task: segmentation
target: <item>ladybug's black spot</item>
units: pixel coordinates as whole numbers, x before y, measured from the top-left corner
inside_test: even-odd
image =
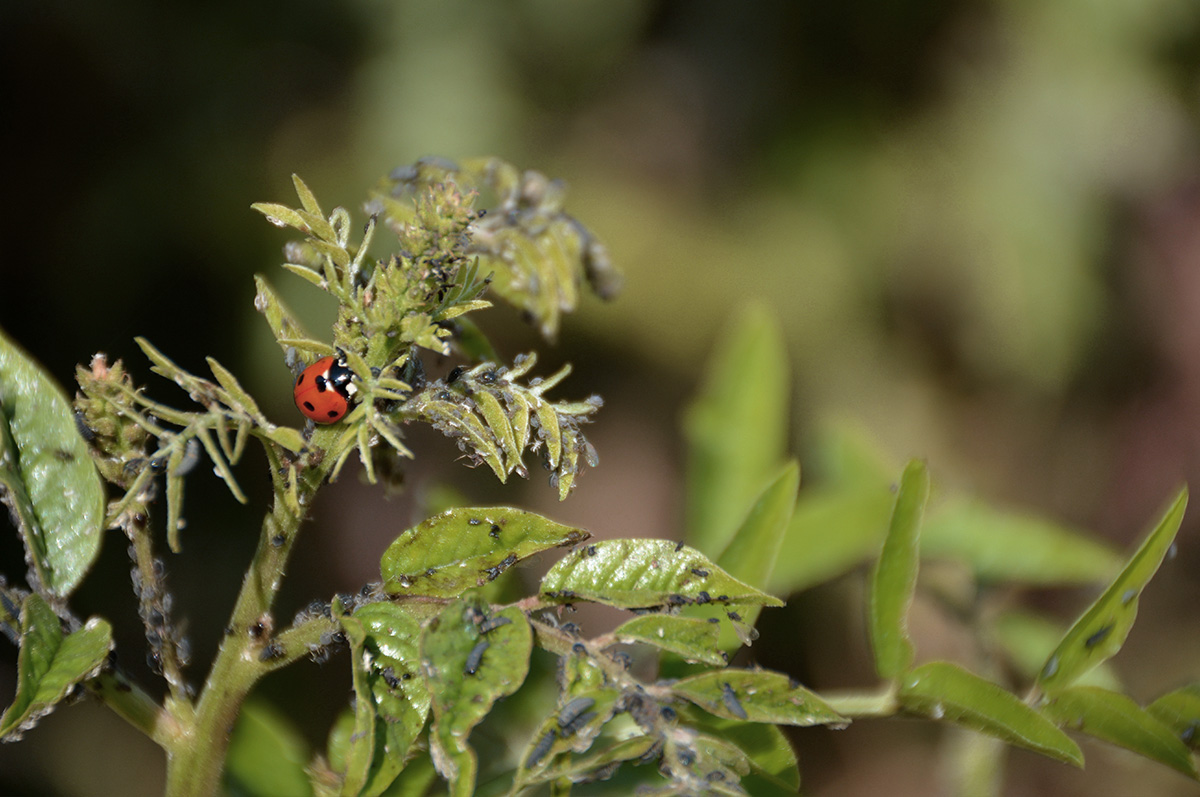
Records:
[[[327,389],[327,381],[324,375],[318,375],[315,379],[316,388],[318,392],[325,392]]]
[[[305,408],[310,412],[315,412],[315,406],[310,402],[306,400],[303,404]]]
[[[302,384],[305,378],[306,374],[306,373],[302,372],[297,379],[296,384],[298,386]]]
[[[327,411],[327,416],[332,419],[336,419],[339,415],[338,411],[334,410]]]

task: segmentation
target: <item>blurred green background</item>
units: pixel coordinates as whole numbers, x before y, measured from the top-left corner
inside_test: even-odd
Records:
[[[278,422],[298,424],[287,369],[253,305],[252,273],[265,272],[316,332],[331,319],[325,298],[277,268],[285,236],[249,209],[251,201],[293,201],[290,173],[300,173],[324,204],[359,209],[367,187],[393,167],[432,153],[452,158],[490,153],[570,182],[568,209],[601,236],[626,274],[625,292],[611,305],[591,300],[541,356],[545,374],[567,360],[577,368],[558,396],[604,395],[608,403],[590,433],[603,461],[561,506],[541,480],[501,491],[487,472],[463,469],[450,442],[413,430],[419,458],[404,495],[387,501],[349,475],[324,495],[300,544],[280,615],[379,577],[375,564],[386,543],[419,516],[432,484],[449,479],[474,502],[518,502],[607,536],[676,536],[682,519],[680,416],[724,321],[746,301],[769,305],[783,323],[794,373],[793,447],[815,483],[807,454],[829,424],[852,424],[896,462],[925,456],[938,485],[1049,513],[1127,547],[1178,483],[1200,472],[1200,5],[1186,0],[941,1],[756,3],[509,0],[505,2],[81,3],[10,0],[0,5],[6,236],[0,263],[0,324],[66,386],[95,351],[123,359],[156,398],[183,404],[184,395],[150,373],[132,338],[142,334],[183,366],[201,373],[205,354],[230,367]],[[18,745],[0,747],[0,794],[157,794],[163,770],[158,750],[96,705],[60,709]],[[190,479],[184,557],[167,557],[177,615],[188,619],[199,683],[254,545],[267,487],[251,457],[238,472],[252,502],[243,508],[206,472]],[[931,794],[940,787],[937,728],[898,721],[795,734],[807,794]],[[1200,675],[1200,543],[1188,518],[1174,558],[1150,588],[1127,649],[1115,662],[1135,698],[1146,699]],[[837,584],[799,595],[768,624],[756,656],[818,688],[870,683],[858,608]],[[1194,794],[1194,786],[1152,764],[1091,745],[1086,774],[1013,752],[1008,794]],[[73,606],[115,618],[122,665],[146,676],[123,539],[113,536]],[[344,656],[320,668],[306,663],[263,684],[315,741],[349,697]],[[542,344],[514,312],[500,306],[479,317],[507,357]],[[1030,595],[1070,619],[1091,593]],[[0,540],[1,571],[16,579],[25,570],[13,534]],[[10,647],[0,670],[0,694],[12,696],[15,658]]]

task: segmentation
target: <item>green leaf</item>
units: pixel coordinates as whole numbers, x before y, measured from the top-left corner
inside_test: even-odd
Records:
[[[1062,637],[1064,630],[1062,626],[1041,616],[1019,611],[1009,611],[997,616],[992,630],[999,645],[1016,671],[1022,678],[1032,682]],[[1102,664],[1080,677],[1078,684],[1097,686],[1117,690],[1121,690],[1121,684],[1116,674],[1108,664]]]
[[[1170,728],[1124,695],[1099,688],[1078,686],[1057,691],[1042,708],[1043,713],[1060,724],[1127,749],[1164,764],[1194,779],[1198,777],[1196,767],[1188,749]]]
[[[701,393],[685,416],[684,428],[689,447],[687,483],[687,539],[700,551],[714,557],[724,550],[738,528],[746,510],[778,468],[786,450],[790,371],[781,332],[771,313],[759,305],[744,310],[723,333],[717,343]]]
[[[697,551],[679,543],[654,539],[618,539],[602,541],[579,549],[560,560],[544,577],[541,586],[543,596],[552,600],[587,600],[624,608],[642,608],[668,605],[705,604],[709,603],[781,606],[781,601],[733,578]]]
[[[236,784],[239,793],[255,797],[310,797],[312,788],[305,770],[308,757],[307,745],[298,731],[284,716],[263,700],[250,700],[241,709],[230,740],[225,777]]]
[[[354,731],[348,741],[345,756],[347,760],[343,794],[375,797],[386,790],[403,768],[424,725],[430,708],[430,698],[418,665],[421,624],[411,611],[386,601],[361,605],[351,617],[339,618],[351,645],[354,689],[356,693]]]
[[[717,560],[718,566],[734,577],[757,588],[767,589],[779,558],[779,551],[795,506],[800,480],[799,464],[793,460],[786,465],[755,501],[740,528]],[[745,623],[753,627],[761,607],[752,607],[743,613]],[[738,646],[736,639],[723,640],[730,648]]]
[[[579,753],[587,751],[611,717],[621,696],[620,691],[609,687],[590,690],[564,690],[558,710],[542,722],[521,754],[515,784],[529,784],[556,779],[565,775],[564,769],[570,769],[570,761],[559,757],[564,753],[573,751]]]
[[[1084,674],[1120,650],[1136,618],[1139,595],[1156,572],[1173,541],[1181,523],[1189,494],[1185,486],[1176,496],[1157,525],[1146,538],[1121,572],[1092,605],[1074,624],[1047,660],[1038,677],[1037,684],[1046,694],[1053,694],[1073,684]]]
[[[255,275],[256,293],[254,304],[256,309],[264,315],[275,338],[286,354],[289,348],[295,347],[293,341],[306,339],[307,335],[298,319],[283,302],[266,279],[260,275]],[[321,353],[330,355],[333,350],[326,346],[329,350]]]
[[[929,477],[924,463],[914,460],[907,465],[902,477],[888,533],[871,578],[868,611],[868,623],[877,672],[882,678],[893,679],[913,665],[914,649],[908,634],[907,617],[913,598],[919,565],[921,520],[929,492]]]
[[[556,763],[554,767],[545,772],[525,778],[523,782],[531,784],[554,778],[579,778],[596,773],[612,765],[639,759],[651,751],[657,741],[656,736],[638,735],[604,744],[597,743],[584,755],[576,755]],[[522,762],[529,763],[532,747],[525,751]],[[535,759],[535,764],[542,762]]]
[[[700,619],[661,614],[651,614],[634,618],[624,623],[612,632],[613,637],[625,644],[642,643],[676,654],[690,661],[697,661],[720,666],[726,664],[717,647],[720,630],[719,624]]]
[[[734,744],[745,753],[755,771],[742,778],[741,784],[748,794],[765,797],[797,793],[800,785],[800,772],[792,745],[782,730],[775,724],[744,721],[720,717],[687,707],[680,709],[681,723]]]
[[[732,576],[756,588],[766,588],[779,557],[779,550],[795,505],[800,476],[798,463],[791,461],[758,497],[736,534],[717,561],[717,565]],[[761,610],[760,606],[745,607],[736,621],[720,622],[725,610],[718,606],[689,606],[683,611],[687,616],[719,623],[717,650],[729,653],[750,644],[752,637],[745,629],[754,627]],[[678,677],[685,673],[676,664],[666,659],[663,663],[664,674]]]
[[[1015,696],[997,685],[948,662],[931,662],[916,668],[903,677],[897,697],[905,710],[937,720],[944,720],[1003,739],[1012,744],[1034,750],[1055,759],[1082,767],[1083,757],[1079,747],[1058,728]]]
[[[426,681],[431,686],[434,721],[430,734],[431,754],[440,774],[451,783],[451,797],[464,797],[473,793],[478,766],[476,755],[467,742],[470,732],[489,712],[497,700],[516,691],[525,682],[534,635],[524,614],[518,607],[511,607],[487,616],[486,607],[457,601],[450,604],[426,626],[421,642],[421,664]]]
[[[465,590],[491,581],[518,561],[550,548],[575,544],[589,538],[586,531],[558,524],[534,513],[505,507],[456,508],[430,518],[399,536],[383,554],[381,568],[386,590],[392,594],[416,594],[441,597],[456,597]]]
[[[1193,749],[1200,747],[1200,736],[1197,732],[1200,728],[1200,683],[1193,683],[1161,696],[1147,707],[1147,711],[1157,719],[1175,731],[1180,740]]]
[[[886,534],[895,497],[885,482],[879,486],[850,489],[819,488],[802,490],[780,550],[778,560],[770,585],[772,591],[781,594],[795,593],[847,573],[877,551]]]
[[[13,703],[0,718],[0,738],[14,742],[52,710],[76,684],[93,676],[103,664],[112,646],[112,627],[102,619],[92,618],[80,629],[64,637],[59,619],[46,601],[37,594],[31,594],[25,599],[21,612],[21,636],[17,667],[17,688]]]
[[[679,680],[670,686],[673,692],[716,716],[734,720],[803,726],[820,725],[845,725],[850,721],[836,712],[814,693],[793,682],[784,674],[762,670],[741,670],[733,668],[707,672]]]
[[[930,513],[922,532],[922,554],[927,557],[942,557],[966,562],[982,581],[1013,581],[1041,585],[1076,584],[1108,581],[1121,567],[1121,559],[1116,552],[1082,533],[1064,528],[1047,520],[998,510],[981,502],[958,499],[949,501]]]
[[[76,426],[70,404],[52,379],[10,339],[0,332],[0,497],[12,510],[13,518],[22,535],[27,559],[41,588],[54,596],[66,597],[78,586],[98,555],[105,512],[105,492],[87,447]]]

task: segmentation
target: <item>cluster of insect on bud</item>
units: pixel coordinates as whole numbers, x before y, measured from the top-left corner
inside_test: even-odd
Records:
[[[531,354],[518,356],[510,369],[487,361],[469,369],[457,367],[444,378],[425,383],[402,407],[402,412],[429,422],[432,426],[453,439],[473,465],[488,464],[502,481],[511,472],[526,478],[529,472],[522,459],[526,450],[539,454],[544,467],[550,471],[550,483],[563,499],[573,487],[576,478],[583,466],[599,464],[596,450],[580,429],[603,404],[599,396],[592,396],[580,402],[548,402],[542,395],[568,374],[567,368],[548,378],[532,378],[526,385],[518,382],[534,365],[536,357]]]

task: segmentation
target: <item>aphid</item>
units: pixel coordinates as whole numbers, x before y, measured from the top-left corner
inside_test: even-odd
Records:
[[[745,720],[749,717],[731,685],[727,682],[722,682],[722,700],[726,709],[738,719]]]
[[[469,654],[465,663],[464,670],[467,675],[475,675],[479,668],[485,651],[487,650],[491,643],[485,640],[479,640]]]

